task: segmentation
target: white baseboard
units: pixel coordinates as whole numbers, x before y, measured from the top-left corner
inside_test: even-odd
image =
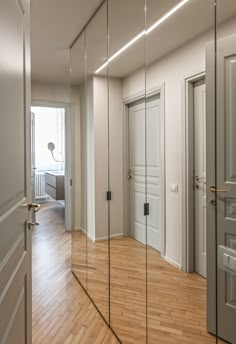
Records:
[[[86,235],[87,235],[88,238],[94,242],[96,242],[108,240],[108,236],[104,237],[96,238],[94,238],[91,234],[87,233],[87,231],[81,227],[75,227],[74,230],[80,230]],[[119,234],[114,234],[110,236],[110,239],[121,237],[125,236],[124,235],[124,233],[117,233]]]
[[[83,232],[88,238],[94,242],[95,242],[95,238],[83,228],[81,227],[75,227],[74,230],[79,230]]]
[[[125,236],[124,235],[123,233],[120,233],[116,234],[110,235],[110,239],[121,237]],[[96,238],[95,242],[96,241],[101,241],[108,240],[108,236],[106,237]]]
[[[172,259],[167,257],[168,256],[162,256],[163,259],[168,263],[180,270],[182,270],[182,265],[181,265],[177,263],[173,260]]]

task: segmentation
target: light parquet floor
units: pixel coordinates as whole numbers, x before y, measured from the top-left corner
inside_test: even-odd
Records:
[[[110,240],[111,271],[110,275],[111,289],[110,314],[112,327],[124,344],[146,344],[146,256],[148,269],[147,278],[147,296],[148,306],[147,310],[148,320],[148,344],[216,344],[216,338],[207,332],[206,323],[206,280],[195,273],[190,274],[184,273],[163,260],[157,251],[148,247],[146,253],[146,247],[130,237],[123,237]],[[108,285],[107,264],[108,254],[107,249],[108,245],[107,241],[94,243],[87,238],[87,244],[85,236],[82,232],[73,232],[73,269],[77,276],[82,279],[90,295],[106,318],[108,311],[107,301],[108,297]],[[89,256],[89,264],[87,268],[87,281],[86,276],[86,252]],[[103,281],[102,285],[96,281]]]
[[[105,323],[88,297],[71,272],[71,234],[64,231],[64,210],[60,203],[52,202],[49,205],[43,206],[38,215],[37,220],[40,224],[40,226],[35,227],[32,234],[33,246],[32,248],[33,256],[33,344],[118,344],[117,340]]]

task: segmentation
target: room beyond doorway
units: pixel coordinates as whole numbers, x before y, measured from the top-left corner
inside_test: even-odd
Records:
[[[51,202],[57,202],[60,206],[64,208],[65,220],[65,230],[71,230],[72,226],[72,176],[71,144],[67,144],[70,140],[70,128],[67,122],[68,111],[67,107],[61,104],[34,104],[31,108],[31,131],[32,175],[32,198],[33,202],[46,204],[50,205]],[[33,220],[37,223],[37,218]]]

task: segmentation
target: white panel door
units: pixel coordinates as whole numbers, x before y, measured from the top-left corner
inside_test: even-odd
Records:
[[[160,120],[160,103],[159,96],[155,96],[146,101],[146,131],[148,134],[145,141],[145,105],[144,100],[133,104],[129,108],[129,156],[130,168],[128,173],[130,182],[130,234],[137,240],[150,246],[158,250],[161,248],[161,216],[164,216],[161,211],[160,178],[160,168],[161,140],[160,129],[161,131]],[[146,203],[146,189],[147,191],[147,201],[149,204],[150,214],[147,223],[147,238],[146,235],[146,223],[144,213],[144,203]]]
[[[0,47],[1,51],[0,58],[0,159],[1,163],[0,168],[0,340],[1,344],[31,344],[31,234],[27,224],[29,215],[27,194],[30,183],[30,165],[26,158],[30,153],[30,143],[27,138],[30,125],[30,111],[29,102],[30,96],[27,89],[30,93],[29,80],[29,38],[28,34],[29,24],[29,1],[22,1],[22,5],[15,0],[0,1]],[[26,151],[26,142],[29,149]],[[29,173],[25,174],[27,168]]]
[[[218,336],[224,339],[231,343],[236,343],[236,240],[236,95],[236,34],[218,41],[217,64],[217,109],[216,113],[217,129],[216,136],[217,144],[216,148],[217,166],[217,215],[217,246],[222,246],[227,250],[226,257],[228,256],[229,260],[222,257],[218,251],[219,260],[223,260],[223,268],[219,266],[217,275],[218,281],[218,307],[217,311],[218,315]]]
[[[206,106],[205,102],[206,98],[206,91],[205,82],[199,82],[194,85],[194,160],[195,182],[195,271],[206,278]]]

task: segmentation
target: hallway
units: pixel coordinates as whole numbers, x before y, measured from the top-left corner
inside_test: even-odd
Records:
[[[64,231],[63,207],[53,202],[48,206],[42,206],[37,219],[40,225],[35,227],[33,231],[32,259],[33,270],[33,344],[102,344],[117,344],[118,342],[115,337],[106,325],[85,293],[72,274],[70,268],[71,242],[71,235]]]

